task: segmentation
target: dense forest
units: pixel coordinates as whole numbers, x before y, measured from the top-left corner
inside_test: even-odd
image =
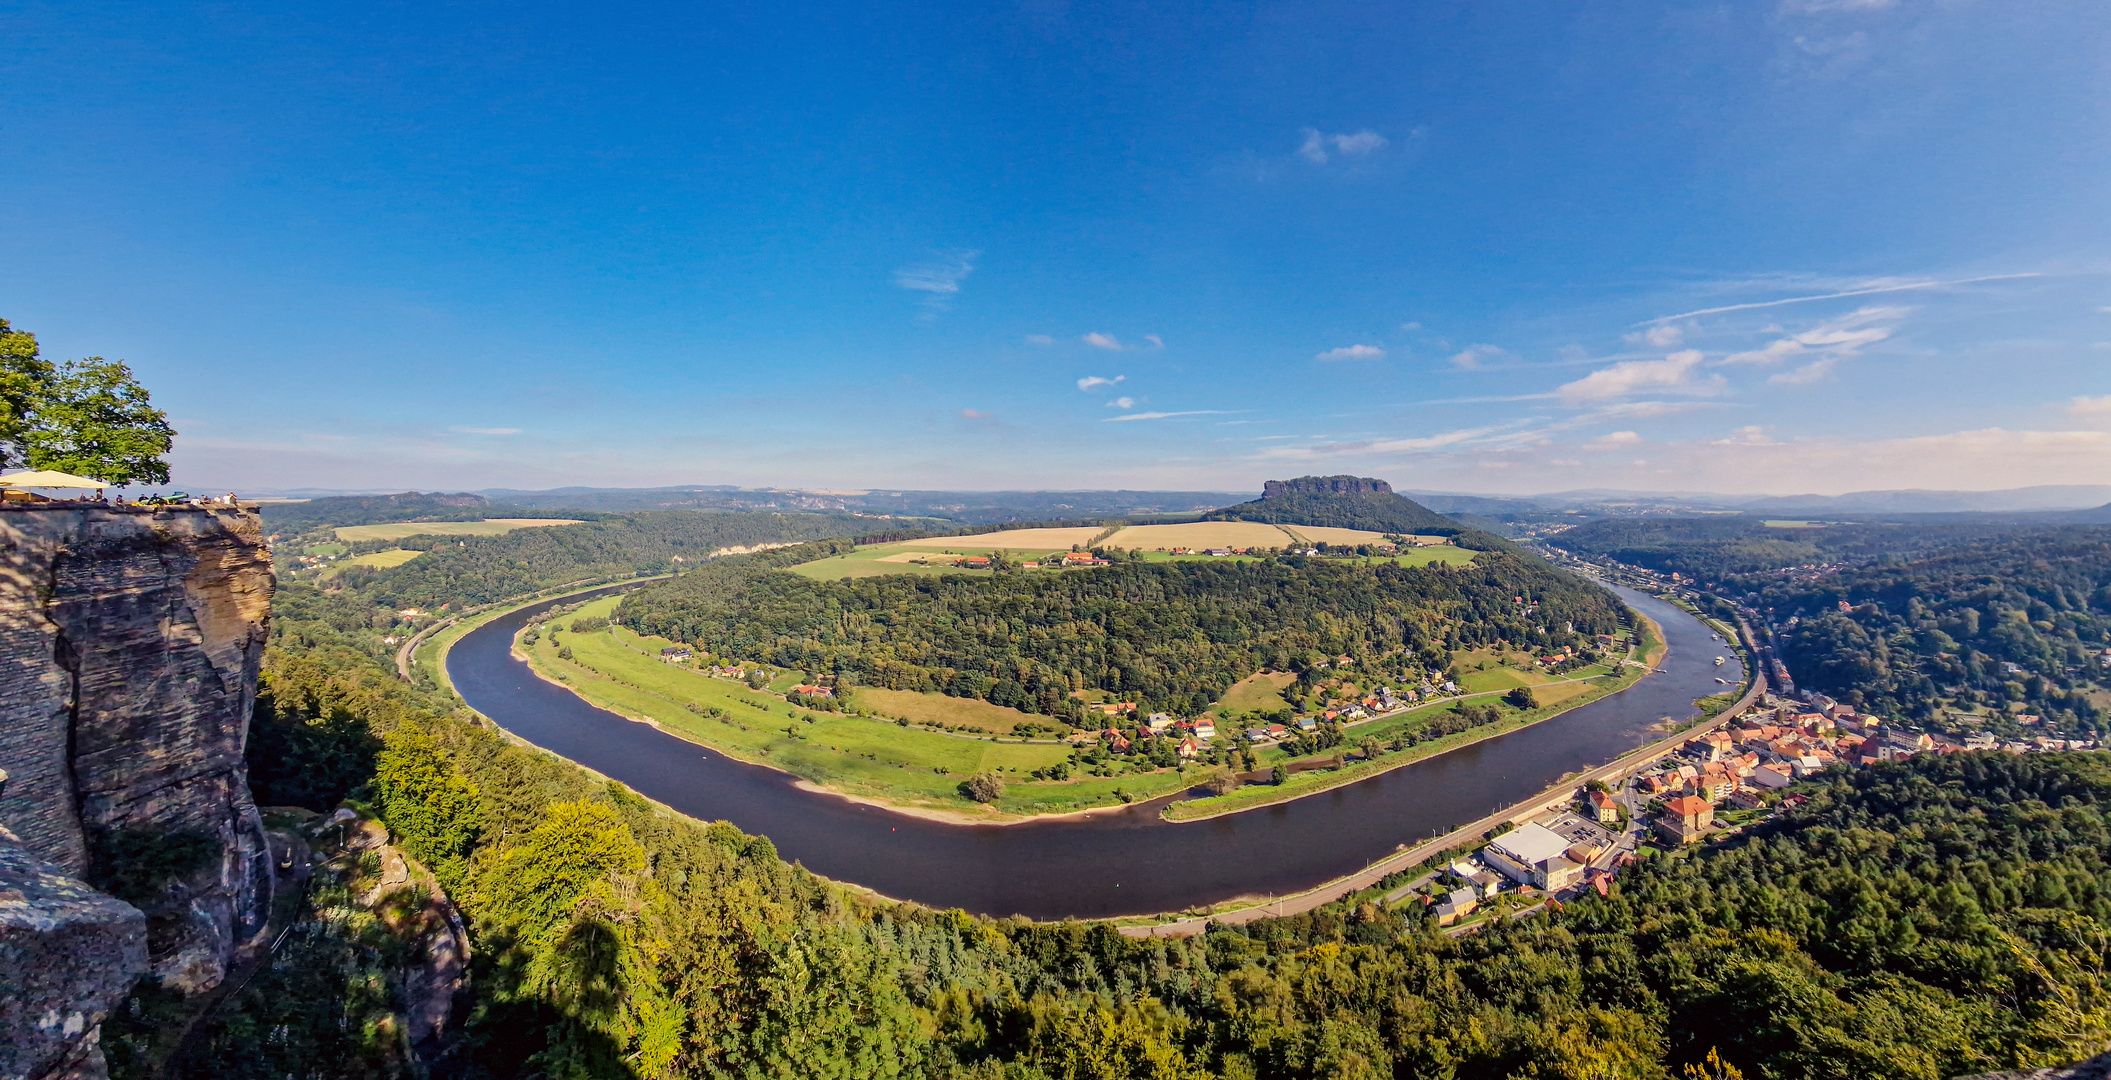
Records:
[[[1205,520],[1247,520],[1296,525],[1357,529],[1396,534],[1453,535],[1461,530],[1461,524],[1393,492],[1385,482],[1349,476],[1303,477],[1288,481],[1272,481],[1261,499],[1215,510],[1203,516]]]
[[[374,657],[356,600],[294,586],[274,635],[251,755],[260,801],[327,809],[344,795],[375,812],[448,886],[475,937],[474,1007],[439,1072],[452,1077],[929,1077],[939,1080],[1448,1077],[1452,1080],[1666,1080],[1712,1053],[1752,1078],[1926,1079],[2082,1057],[2110,1040],[2111,763],[2101,755],[1930,755],[1807,783],[1810,801],[1724,845],[1648,861],[1622,874],[1611,893],[1456,939],[1439,933],[1420,907],[1349,903],[1182,940],[1132,941],[1103,926],[1024,924],[859,900],[779,860],[766,840],[673,817],[571,765],[512,745],[442,699],[395,681]],[[279,957],[205,1033],[215,1076],[372,1077],[402,1068],[388,1014],[402,1008],[416,949],[400,915],[367,916],[345,887],[325,881]],[[118,1077],[133,1075],[157,991],[149,985],[105,1030]]]
[[[1573,550],[1693,575],[1717,592],[1763,613],[1775,628],[1782,658],[1799,684],[1882,714],[1926,721],[1945,705],[2024,709],[2061,731],[2095,733],[2110,731],[2100,684],[2111,680],[2104,656],[2111,647],[2111,528],[2084,526],[2030,529],[1987,524],[1875,525],[1782,529],[1741,518],[1601,521],[1561,534],[1551,542]]]
[[[419,521],[474,521],[489,518],[568,518],[595,519],[604,515],[588,512],[544,509],[495,503],[478,494],[406,492],[386,495],[334,496],[291,502],[263,504],[262,513],[267,530],[280,533],[298,533],[325,527]]]
[[[1075,690],[1103,689],[1180,713],[1198,712],[1238,680],[1264,668],[1288,670],[1334,656],[1407,658],[1430,673],[1446,669],[1450,651],[1502,642],[1544,650],[1614,632],[1622,611],[1610,593],[1514,550],[1482,551],[1469,566],[1414,568],[1295,556],[1247,562],[1126,562],[1085,572],[876,577],[821,581],[773,569],[775,565],[818,557],[818,548],[720,561],[626,596],[615,617],[625,625],[725,655],[838,676],[892,689],[932,690],[1050,714]]]
[[[389,606],[435,608],[442,604],[470,605],[487,603],[577,581],[649,576],[700,564],[723,549],[851,536],[873,530],[879,522],[846,515],[666,511],[629,514],[579,525],[522,529],[492,537],[429,536],[386,542],[390,546],[424,550],[424,556],[389,570],[357,566],[344,569],[334,584],[355,589],[375,602]],[[907,528],[926,523],[909,519],[886,524]]]

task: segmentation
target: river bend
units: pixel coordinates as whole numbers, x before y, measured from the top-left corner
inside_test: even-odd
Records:
[[[1398,849],[1536,794],[1564,775],[1600,765],[1661,735],[1653,726],[1665,718],[1694,716],[1693,700],[1742,682],[1737,656],[1694,617],[1654,597],[1616,586],[1614,592],[1661,624],[1671,650],[1659,670],[1626,690],[1541,723],[1302,799],[1201,821],[1170,824],[1157,816],[1158,802],[1012,826],[946,824],[800,789],[787,774],[748,764],[589,704],[569,691],[538,677],[510,652],[513,635],[530,620],[571,597],[539,603],[496,619],[461,638],[447,654],[447,673],[468,704],[512,733],[698,819],[728,821],[746,832],[769,836],[782,856],[828,877],[931,906],[1038,919],[1098,918],[1190,909],[1243,896],[1289,895],[1358,870]]]

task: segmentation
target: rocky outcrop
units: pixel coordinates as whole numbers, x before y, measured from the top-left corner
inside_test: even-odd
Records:
[[[97,1037],[101,1021],[126,995],[147,964],[145,917],[135,908],[99,892],[16,846],[0,829],[0,970],[7,974],[0,981],[0,1077],[87,1078],[105,1074]]]
[[[0,505],[0,764],[12,777],[0,795],[0,824],[12,829],[22,852],[57,874],[122,894],[144,912],[149,967],[168,986],[193,992],[218,984],[237,948],[263,929],[270,902],[269,848],[249,794],[243,755],[274,583],[256,512],[237,507],[140,508],[61,503]],[[0,992],[33,994],[9,981]]]
[[[1341,475],[1324,477],[1309,476],[1288,480],[1270,480],[1264,482],[1264,498],[1300,494],[1391,494],[1393,490],[1387,482],[1379,479]]]

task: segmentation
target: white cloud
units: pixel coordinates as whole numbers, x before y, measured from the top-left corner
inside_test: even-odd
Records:
[[[1357,344],[1332,349],[1315,355],[1315,360],[1323,361],[1382,359],[1387,353],[1383,348],[1367,345]]]
[[[1107,407],[1126,410],[1134,407],[1135,402],[1133,398],[1127,396],[1123,396],[1115,399],[1107,403]]]
[[[1647,391],[1698,394],[1712,393],[1721,389],[1723,381],[1718,375],[1706,381],[1695,378],[1703,356],[1698,350],[1683,350],[1658,361],[1625,361],[1597,371],[1558,388],[1557,395],[1565,404],[1578,405],[1609,401]]]
[[[520,434],[523,429],[507,427],[473,427],[459,426],[448,429],[456,433],[489,436],[507,436]]]
[[[1839,360],[1838,356],[1829,356],[1815,361],[1793,371],[1774,375],[1767,381],[1771,384],[1790,386],[1803,386],[1822,381],[1830,377]]]
[[[1126,375],[1119,375],[1111,378],[1098,376],[1090,376],[1078,379],[1076,384],[1079,390],[1089,392],[1104,386],[1112,386],[1125,381]]]
[[[1636,333],[1624,335],[1623,340],[1632,345],[1663,349],[1673,348],[1683,343],[1684,330],[1676,325],[1654,325]]]
[[[959,417],[966,420],[977,421],[994,419],[994,414],[969,408],[963,408],[958,412]]]
[[[973,260],[979,256],[979,250],[946,254],[937,260],[902,268],[895,272],[894,280],[898,287],[927,294],[922,303],[929,313],[935,313],[950,309],[952,298],[960,292],[962,282],[974,271]]]
[[[1902,307],[1865,307],[1845,316],[1822,323],[1808,330],[1775,340],[1761,349],[1732,354],[1722,360],[1724,364],[1773,364],[1814,352],[1823,354],[1828,361],[1858,356],[1865,347],[1887,339],[1895,333],[1897,322],[1912,310]],[[1803,382],[1815,381],[1831,369],[1829,365],[1815,374],[1804,377]]]
[[[1353,133],[1341,133],[1327,134],[1311,128],[1306,128],[1305,138],[1298,151],[1299,155],[1316,164],[1325,164],[1329,159],[1328,146],[1343,156],[1363,156],[1388,146],[1390,141],[1374,131],[1366,130]]]
[[[1228,410],[1190,410],[1186,411],[1154,412],[1132,413],[1106,419],[1102,422],[1116,422],[1154,420],[1195,415],[1220,415],[1229,414]]]
[[[1082,340],[1087,345],[1098,348],[1116,351],[1121,351],[1125,347],[1113,336],[1096,332],[1091,332],[1083,335]]]
[[[1766,435],[1764,427],[1757,425],[1748,425],[1739,428],[1728,437],[1712,441],[1711,445],[1722,446],[1772,446],[1780,444]]]
[[[1457,368],[1465,370],[1478,370],[1484,368],[1489,361],[1506,358],[1508,354],[1502,348],[1485,344],[1475,344],[1449,358],[1448,362]]]
[[[2111,394],[2096,397],[2078,396],[2070,400],[2067,411],[2077,417],[2094,417],[2111,416]]]
[[[1410,321],[1401,324],[1401,329],[1407,331],[1420,331],[1424,326],[1418,321]]]
[[[1636,445],[1645,441],[1637,432],[1629,430],[1611,432],[1586,444],[1586,449],[1599,450],[1607,450]]]
[[[1025,337],[1025,342],[1030,345],[1041,346],[1051,346],[1055,343],[1055,339],[1051,335],[1037,334],[1032,334]]]
[[[1165,346],[1161,336],[1154,334],[1149,334],[1144,336],[1144,340],[1151,344],[1154,348],[1163,349]]]

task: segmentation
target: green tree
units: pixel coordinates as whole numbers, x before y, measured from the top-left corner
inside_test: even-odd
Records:
[[[1528,710],[1538,707],[1538,702],[1530,687],[1520,686],[1514,688],[1504,695],[1504,699],[1509,705],[1522,710]]]
[[[55,364],[42,358],[34,335],[13,330],[5,320],[0,320],[0,466],[22,466],[71,472],[114,485],[169,482],[166,456],[176,435],[164,412],[151,406],[149,394],[124,362],[95,357]]]
[[[374,781],[383,820],[413,855],[429,864],[465,855],[481,829],[477,789],[458,773],[433,737],[407,724],[384,737]]]

